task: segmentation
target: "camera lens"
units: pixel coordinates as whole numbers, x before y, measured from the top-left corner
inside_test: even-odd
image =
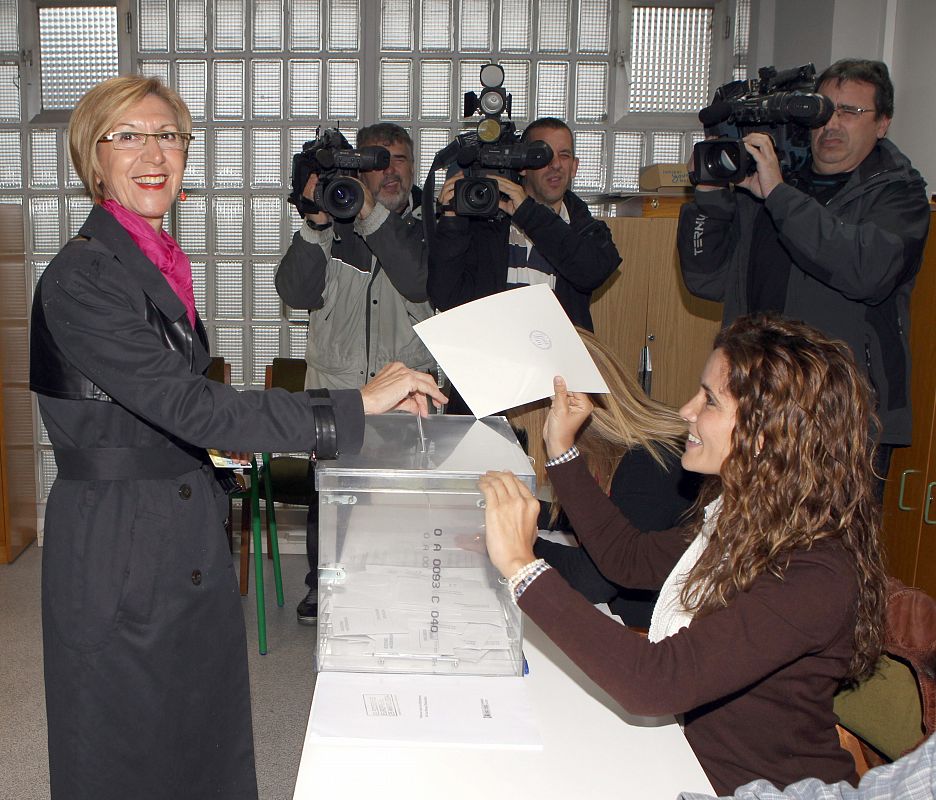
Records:
[[[481,209],[486,208],[490,205],[492,197],[492,192],[490,187],[487,183],[473,182],[467,189],[465,193],[465,199],[467,204],[474,209]]]
[[[463,178],[455,183],[455,208],[456,214],[461,215],[488,218],[494,218],[499,211],[500,192],[496,181],[490,178],[482,177]]]
[[[337,178],[328,182],[322,193],[322,200],[321,204],[325,211],[335,218],[341,220],[353,219],[360,211],[363,206],[363,197],[359,186],[356,181],[350,178]]]
[[[727,141],[725,142],[708,142],[705,149],[702,164],[708,175],[717,180],[736,182],[745,177],[746,161],[742,143],[735,141]]]

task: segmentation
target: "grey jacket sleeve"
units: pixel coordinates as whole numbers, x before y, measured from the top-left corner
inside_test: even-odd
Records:
[[[863,302],[873,305],[884,301],[899,284],[904,282],[915,273],[929,227],[929,211],[926,196],[919,188],[902,181],[894,181],[884,186],[871,198],[861,199],[867,211],[858,222],[849,222],[811,197],[786,184],[779,185],[768,196],[765,205],[778,229],[781,241],[791,254],[798,267],[851,300]]]
[[[304,223],[294,235],[290,246],[278,266],[275,277],[275,286],[278,294],[286,304],[293,308],[312,310],[322,308],[326,277],[326,268],[331,255],[331,249],[334,238],[333,227],[322,231],[315,231]]]
[[[428,250],[425,244],[422,222],[412,215],[403,216],[389,211],[378,203],[366,220],[355,219],[354,229],[364,240],[397,291],[407,300],[417,303],[427,301]]]
[[[727,189],[696,191],[694,201],[683,205],[680,211],[677,235],[677,244],[682,274],[685,284],[691,293],[702,298],[720,302],[724,300],[733,260],[740,236],[739,208],[734,192]]]

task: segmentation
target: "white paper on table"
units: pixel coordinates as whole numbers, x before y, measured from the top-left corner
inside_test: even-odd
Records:
[[[325,740],[331,744],[359,744],[364,740],[371,744],[465,746],[499,749],[542,749],[542,741],[523,679],[518,677],[422,675],[321,672],[317,676],[307,740]]]
[[[414,329],[457,389],[475,416],[479,418],[553,395],[553,376],[562,375],[571,391],[608,394],[608,389],[575,329],[550,288],[543,283],[498,293],[454,308],[416,324]]]

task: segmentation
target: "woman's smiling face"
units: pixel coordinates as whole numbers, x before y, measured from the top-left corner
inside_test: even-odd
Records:
[[[99,161],[102,172],[98,179],[103,183],[103,193],[106,198],[115,200],[129,210],[144,218],[158,231],[161,227],[163,218],[176,198],[181,187],[186,158],[185,150],[162,150],[153,137],[148,137],[142,149],[114,150],[113,143],[105,141],[97,144]],[[166,101],[155,95],[149,95],[125,112],[111,127],[107,134],[117,131],[131,131],[147,133],[179,130],[179,125],[172,108]]]
[[[727,388],[729,364],[722,350],[716,349],[710,355],[703,370],[699,391],[680,410],[680,414],[688,423],[689,433],[681,463],[686,470],[704,474],[719,474],[723,463],[731,449],[731,439],[736,417],[737,403]]]

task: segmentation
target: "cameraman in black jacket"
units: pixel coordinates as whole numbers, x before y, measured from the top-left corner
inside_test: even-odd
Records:
[[[884,138],[892,117],[894,91],[886,65],[878,61],[848,59],[834,63],[819,76],[816,91],[830,98],[836,110],[824,126],[811,130],[811,162],[792,175],[783,176],[769,135],[754,132],[743,138],[758,171],[737,184],[737,189],[697,185],[694,200],[681,209],[677,241],[683,277],[692,294],[724,303],[724,324],[747,313],[772,310],[808,323],[849,344],[859,365],[863,365],[876,393],[881,429],[875,467],[885,479],[893,447],[911,443],[909,301],[928,230],[930,216],[923,179],[897,147]]]
[[[505,290],[531,284],[548,283],[573,323],[590,331],[594,329],[589,307],[592,293],[610,277],[621,261],[607,225],[593,218],[584,202],[570,191],[578,166],[572,133],[568,126],[558,118],[546,117],[531,122],[521,137],[522,142],[545,141],[552,147],[554,158],[545,168],[525,171],[522,185],[502,177],[496,177],[502,196],[499,207],[508,216],[494,220],[457,216],[452,208],[455,182],[462,177],[461,172],[451,176],[443,186],[439,197],[443,210],[430,246],[428,287],[431,301],[441,311]]]

